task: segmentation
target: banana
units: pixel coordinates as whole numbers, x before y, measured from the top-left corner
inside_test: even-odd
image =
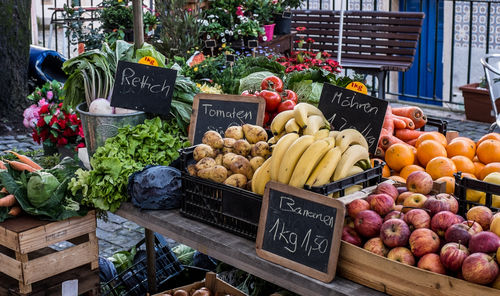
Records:
[[[273,150],[272,155],[272,159],[270,171],[271,176],[271,180],[277,181],[281,162],[286,152],[292,143],[296,141],[300,136],[296,133],[291,133],[283,136],[278,142]]]
[[[300,131],[300,126],[296,123],[295,118],[290,118],[285,125],[285,129],[286,133],[299,133]]]
[[[278,139],[277,141],[276,136],[271,137],[268,141],[267,141],[269,145],[273,145],[277,143]]]
[[[361,167],[355,166],[353,166],[348,172],[346,177],[349,177],[362,172],[364,171]]]
[[[349,171],[358,161],[369,158],[368,150],[364,147],[356,144],[349,147],[342,155],[342,157],[334,173],[333,180],[336,181],[346,177]]]
[[[305,128],[307,125],[307,118],[312,115],[317,115],[322,117],[326,124],[327,121],[322,112],[316,107],[310,104],[306,103],[298,103],[294,108],[294,116],[297,123],[300,127]],[[328,127],[329,127],[329,123],[328,122]]]
[[[297,163],[304,152],[314,141],[314,137],[309,135],[299,137],[290,147],[289,147],[285,153],[286,157],[281,161],[278,178],[278,182],[288,184]]]
[[[270,157],[255,171],[251,181],[251,186],[252,192],[257,193],[255,194],[263,195],[264,193],[265,186],[270,180],[270,166],[272,159],[272,157]]]
[[[363,189],[363,186],[359,185],[353,185],[345,189],[344,190],[344,195],[342,196],[346,196],[350,194],[354,193]],[[333,194],[331,195],[333,196],[328,195],[331,197],[336,198],[342,197],[340,195],[340,191]]]
[[[328,150],[319,163],[314,169],[307,181],[305,185],[314,186],[320,186],[326,184],[330,182],[330,178],[333,174],[337,165],[341,158],[342,154],[339,147],[335,147],[335,148]]]
[[[339,131],[330,131],[329,133],[329,137],[337,138],[335,137],[341,132]]]
[[[327,138],[329,137],[329,130],[327,129],[321,129],[319,130],[312,135],[316,138],[314,139],[317,140]]]
[[[276,116],[271,123],[270,128],[273,135],[277,135],[281,133],[284,129],[286,124],[290,119],[294,117],[295,111],[293,110],[287,110],[282,112],[277,115]]]
[[[312,115],[307,118],[306,122],[306,126],[303,131],[304,136],[305,135],[313,135],[318,131],[324,126],[324,121],[322,117],[323,116],[316,115]]]
[[[335,147],[336,145],[336,143],[335,138],[330,137],[327,137],[323,139],[327,141],[328,141],[330,145],[330,147],[331,149]]]
[[[368,159],[364,159],[359,161],[355,164],[355,166],[360,167],[363,171],[371,168],[371,164],[369,160]]]
[[[288,184],[295,187],[299,188],[303,188],[304,184],[305,184],[314,168],[315,168],[327,151],[329,150],[330,146],[329,142],[324,140],[318,140],[310,145],[302,155],[296,165],[292,175]]]
[[[336,145],[340,147],[342,151],[343,152],[347,150],[349,146],[356,144],[358,144],[364,147],[368,150],[368,145],[366,140],[362,134],[358,131],[354,129],[347,129],[340,131],[340,132],[336,137]]]

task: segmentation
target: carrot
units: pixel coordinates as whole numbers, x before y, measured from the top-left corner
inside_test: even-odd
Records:
[[[33,172],[37,170],[29,165],[21,162],[15,161],[7,161],[8,164],[14,169],[20,171],[26,171]]]
[[[406,128],[406,123],[405,121],[400,119],[393,116],[391,116],[391,117],[393,121],[394,128],[398,129],[402,129]]]
[[[19,206],[16,206],[12,207],[8,213],[8,214],[12,216],[16,216],[20,214],[21,212],[21,208]]]
[[[7,169],[7,167],[6,167],[4,162],[0,160],[0,169]]]
[[[413,120],[415,125],[415,129],[419,129],[424,126],[427,122],[427,118],[426,115],[423,115],[420,119],[414,120]]]
[[[395,136],[403,141],[407,141],[412,140],[417,138],[422,134],[426,132],[422,131],[407,129],[397,129],[395,132]]]
[[[377,147],[375,153],[374,152],[374,157],[375,157],[379,158],[384,159],[385,155],[385,151],[380,147]]]
[[[390,113],[390,108],[389,105],[386,114],[384,118],[383,128],[384,128],[392,133],[394,129],[394,123],[392,117],[392,113]]]
[[[38,170],[42,169],[42,167],[36,163],[30,158],[24,155],[19,154],[13,151],[8,150],[4,152],[7,152],[13,154],[23,163],[24,163]]]
[[[406,107],[392,108],[392,113],[396,115],[405,117],[409,118],[413,121],[415,121],[423,117],[424,115],[423,111],[419,107],[413,106],[410,106]]]
[[[393,115],[393,118],[396,118],[404,121],[406,125],[405,127],[411,129],[411,130],[415,129],[415,125],[413,121],[409,118],[401,116],[395,115]]]
[[[396,137],[391,135],[382,135],[380,139],[379,146],[385,150],[389,148],[392,145],[398,143],[402,143],[408,145],[408,144]]]
[[[6,188],[4,187],[0,190],[0,194],[1,193],[7,194],[8,192]]]
[[[415,146],[416,143],[418,138],[414,138],[416,139],[413,139],[405,142],[408,144],[412,146]]]
[[[9,207],[14,205],[16,201],[16,200],[13,194],[10,194],[2,198],[0,198],[0,207]]]

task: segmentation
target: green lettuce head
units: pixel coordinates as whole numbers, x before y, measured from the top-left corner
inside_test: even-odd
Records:
[[[27,195],[28,199],[33,206],[37,208],[41,206],[45,202],[48,200],[60,184],[56,177],[51,174],[47,172],[36,172],[30,178],[27,185]]]

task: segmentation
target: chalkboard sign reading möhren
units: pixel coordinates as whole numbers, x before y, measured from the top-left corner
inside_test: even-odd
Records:
[[[238,126],[247,123],[262,126],[264,117],[265,107],[265,99],[258,97],[230,95],[204,94],[200,92],[194,99],[189,131],[189,141],[194,145],[202,143],[202,139],[205,132],[209,130],[213,130],[218,132],[223,136],[226,129],[231,126]]]
[[[266,186],[262,204],[256,243],[256,251],[259,256],[265,259],[297,271],[322,281],[329,282],[335,277],[345,210],[344,204],[334,199],[308,191],[275,182],[269,182]]]
[[[318,108],[321,110],[327,119],[332,125],[335,130],[342,130],[350,128],[354,128],[363,134],[367,141],[369,146],[369,152],[374,153],[376,149],[380,135],[388,103],[387,101],[366,95],[350,90],[329,84],[325,83],[322,91]]]
[[[117,68],[111,101],[111,106],[144,111],[159,114],[168,115],[170,111],[171,102],[177,75],[177,71],[169,69],[129,62],[119,61]]]

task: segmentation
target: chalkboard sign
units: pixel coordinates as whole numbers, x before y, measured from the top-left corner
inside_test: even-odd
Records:
[[[227,62],[231,63],[236,61],[236,56],[231,54],[227,54],[226,57],[226,62]]]
[[[259,43],[258,44],[258,40],[249,40],[248,43],[248,47],[251,48],[257,48]]]
[[[189,131],[189,141],[194,145],[201,143],[204,133],[209,130],[214,130],[218,132],[223,136],[226,129],[230,126],[238,126],[246,123],[258,125],[262,126],[264,117],[265,107],[265,99],[258,97],[230,95],[207,94],[199,93],[194,99],[190,124]]]
[[[209,48],[213,48],[216,47],[216,41],[214,40],[205,40],[205,47]]]
[[[318,108],[321,110],[327,119],[332,125],[335,130],[341,130],[350,128],[354,128],[363,134],[367,141],[369,146],[369,152],[374,153],[377,147],[388,103],[387,101],[366,95],[350,90],[329,84],[325,83],[322,91]]]
[[[287,19],[291,18],[292,16],[292,12],[290,11],[284,11],[282,14],[282,18]]]
[[[171,69],[163,68],[135,63],[120,61],[118,63],[111,100],[111,106],[144,111],[159,114],[168,115],[170,111],[171,102],[177,75],[177,71]]]
[[[256,243],[256,249],[257,255],[265,259],[302,273],[328,283],[334,279],[338,257],[345,210],[344,204],[336,200],[312,192],[275,182],[269,182],[266,186],[262,204]]]

